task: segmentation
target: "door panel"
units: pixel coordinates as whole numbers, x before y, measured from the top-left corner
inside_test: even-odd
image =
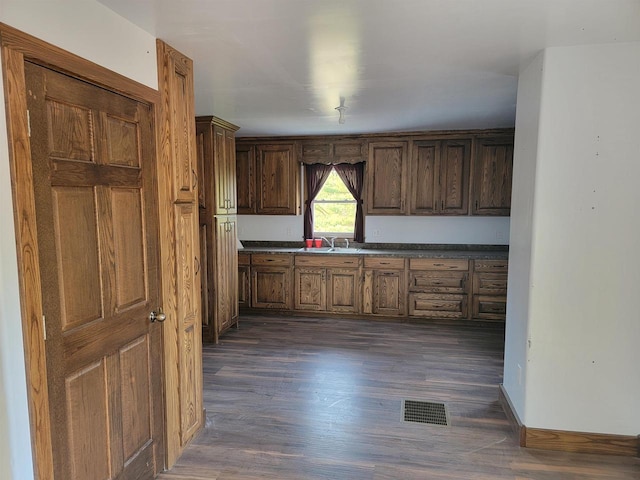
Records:
[[[128,98],[25,62],[28,105],[31,121],[31,145],[43,305],[46,322],[46,355],[55,479],[72,480],[126,478],[151,479],[159,469],[157,442],[161,441],[163,428],[160,392],[161,366],[158,360],[162,349],[160,325],[148,322],[149,311],[158,308],[157,247],[158,234],[155,209],[153,116],[149,107]]]

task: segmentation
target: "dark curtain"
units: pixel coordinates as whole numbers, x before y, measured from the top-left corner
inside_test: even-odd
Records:
[[[333,167],[331,165],[317,164],[308,164],[306,167],[306,189],[308,198],[305,205],[304,224],[304,238],[309,239],[313,238],[313,211],[311,207],[313,201],[316,197],[330,174]]]
[[[333,165],[336,171],[347,187],[349,191],[353,196],[356,201],[356,210],[354,234],[354,241],[360,243],[364,243],[364,227],[363,198],[362,198],[364,183],[364,162],[352,164],[341,164]]]

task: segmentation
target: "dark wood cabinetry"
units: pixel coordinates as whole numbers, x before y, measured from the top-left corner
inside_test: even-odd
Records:
[[[409,259],[409,315],[418,317],[435,318],[464,319],[468,317],[468,289],[469,261],[464,259],[417,259]]]
[[[327,256],[301,255],[295,257],[294,292],[295,300],[294,305],[296,310],[353,313],[359,313],[360,297],[360,261],[358,257],[348,256]]]
[[[293,257],[289,255],[252,254],[251,259],[251,304],[252,308],[264,309],[287,310],[292,310],[292,271]]]
[[[474,260],[472,287],[472,318],[476,319],[499,320],[504,321],[506,316],[507,275],[508,264],[507,260]]]
[[[251,307],[250,285],[251,281],[250,272],[250,267],[251,255],[249,254],[238,252],[238,304],[240,311]]]
[[[300,161],[303,163],[329,163],[333,164],[344,163],[353,163],[367,161],[366,143],[362,140],[357,139],[351,140],[338,140],[331,137],[320,137],[317,139],[302,141],[300,145]]]
[[[433,215],[437,214],[444,215],[450,214],[463,215],[468,213],[469,176],[471,152],[471,140],[449,140],[445,141],[414,141],[412,146],[410,204],[409,214]]]
[[[472,165],[473,190],[472,197],[472,215],[499,215],[506,216],[510,215],[512,179],[513,157],[513,137],[492,137],[484,138],[477,138],[475,153]]]
[[[384,214],[405,214],[407,210],[406,201],[409,142],[403,141],[369,142],[369,148],[367,166],[367,193],[366,212],[373,215]]]
[[[235,134],[237,127],[221,119],[211,116],[196,117],[196,132],[198,160],[198,170],[202,176],[201,187],[202,191],[199,195],[200,215],[201,265],[203,281],[203,341],[217,342],[220,335],[238,321],[238,310],[237,223],[236,219],[237,205],[236,197]]]
[[[295,215],[299,213],[300,205],[300,166],[297,160],[296,145],[293,141],[289,143],[239,143],[236,148],[237,166],[236,174],[237,178],[238,212],[244,214]]]
[[[256,166],[255,145],[236,144],[236,168],[237,208],[238,214],[255,214],[257,209],[255,196],[256,180],[255,172]]]
[[[406,283],[405,262],[404,258],[388,257],[364,257],[363,303],[363,313],[390,316],[406,316]]]

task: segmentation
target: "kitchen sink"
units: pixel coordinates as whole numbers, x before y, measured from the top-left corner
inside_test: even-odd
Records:
[[[297,251],[301,252],[317,254],[355,254],[359,252],[360,248],[331,247],[327,247],[313,248],[302,247]]]

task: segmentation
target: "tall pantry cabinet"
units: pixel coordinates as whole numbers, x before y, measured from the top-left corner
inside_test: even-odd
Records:
[[[199,179],[200,245],[201,249],[203,324],[202,334],[205,342],[218,342],[219,335],[238,322],[237,212],[235,133],[238,127],[214,116],[196,116],[196,138]]]
[[[158,197],[163,305],[166,318],[163,328],[165,350],[164,369],[166,422],[167,468],[171,467],[203,424],[202,343],[201,337],[200,256],[198,229],[198,186],[197,182],[192,61],[159,39],[157,45],[160,103],[158,127],[159,152],[158,169]]]

